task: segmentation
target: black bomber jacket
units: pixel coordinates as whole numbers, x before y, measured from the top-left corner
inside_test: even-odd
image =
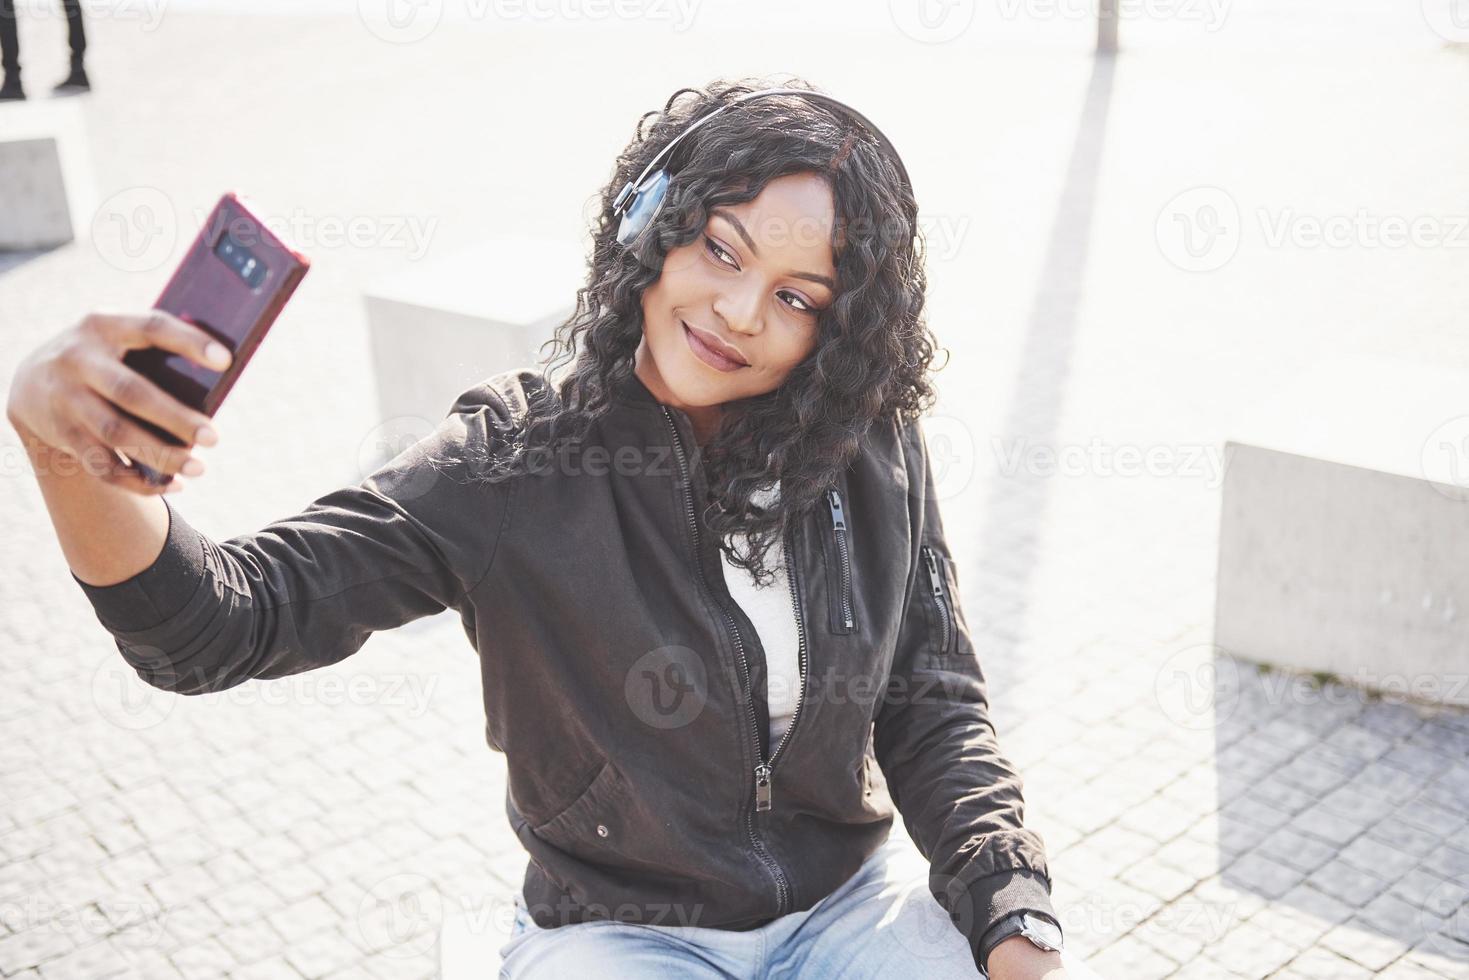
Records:
[[[453,608],[479,655],[489,746],[507,757],[506,814],[529,857],[522,890],[534,920],[544,928],[596,918],[746,930],[815,904],[849,878],[888,836],[895,808],[930,867],[930,890],[972,946],[1005,914],[1028,908],[1054,918],[1043,839],[1023,824],[1022,780],[1000,750],[988,713],[987,687],[960,601],[957,571],[944,535],[920,424],[874,424],[857,459],[783,541],[800,642],[801,693],[786,735],[769,746],[764,653],[752,623],[727,590],[715,540],[697,516],[706,485],[689,416],[657,401],[634,374],[575,452],[496,485],[468,479],[547,382],[536,368],[496,374],[461,394],[433,433],[354,485],[338,489],[256,532],[216,542],[191,527],[171,502],[166,546],[150,567],[114,586],[79,584],[126,659],[152,687],[197,695],[335,664],[357,651],[372,633]]]

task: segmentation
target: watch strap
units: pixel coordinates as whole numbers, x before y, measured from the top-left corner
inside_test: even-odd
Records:
[[[1059,926],[1050,916],[1031,910],[1022,909],[1007,914],[991,927],[982,937],[979,948],[979,965],[985,977],[989,976],[988,959],[991,952],[1001,942],[1015,935],[1022,935],[1025,926],[1024,917],[1028,915],[1042,919],[1052,924],[1059,930]]]

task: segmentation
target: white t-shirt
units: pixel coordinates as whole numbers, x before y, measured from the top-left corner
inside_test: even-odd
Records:
[[[799,633],[791,600],[782,541],[778,538],[767,553],[764,564],[775,574],[775,580],[766,588],[757,588],[749,572],[731,564],[727,556],[721,552],[723,573],[731,595],[753,623],[765,653],[767,668],[767,693],[770,721],[770,744],[772,753],[788,727],[799,696],[801,680],[799,670]],[[767,507],[778,498],[778,487],[773,486],[757,492],[752,496],[754,504]],[[743,536],[736,538],[744,546]]]

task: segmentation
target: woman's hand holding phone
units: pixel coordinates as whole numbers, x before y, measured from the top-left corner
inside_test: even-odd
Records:
[[[201,328],[157,309],[138,314],[89,313],[80,322],[33,351],[18,367],[8,396],[7,417],[18,432],[78,461],[84,473],[144,496],[182,490],[181,474],[195,478],[205,470],[202,461],[191,453],[195,445],[212,446],[218,442],[212,419],[168,393],[122,361],[128,351],[154,347],[180,355],[212,371],[224,371],[231,362],[231,353]],[[126,417],[119,408],[166,430],[183,443],[172,445]],[[152,468],[167,478],[160,486],[148,482],[140,472],[117,457],[118,450],[131,460]]]

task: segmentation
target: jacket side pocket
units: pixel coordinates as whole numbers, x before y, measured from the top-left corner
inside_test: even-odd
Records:
[[[604,762],[585,790],[555,816],[530,828],[534,835],[562,850],[572,853],[594,853],[606,847],[617,848],[626,844],[626,837],[632,829],[623,796],[624,786],[619,773],[609,760]]]

